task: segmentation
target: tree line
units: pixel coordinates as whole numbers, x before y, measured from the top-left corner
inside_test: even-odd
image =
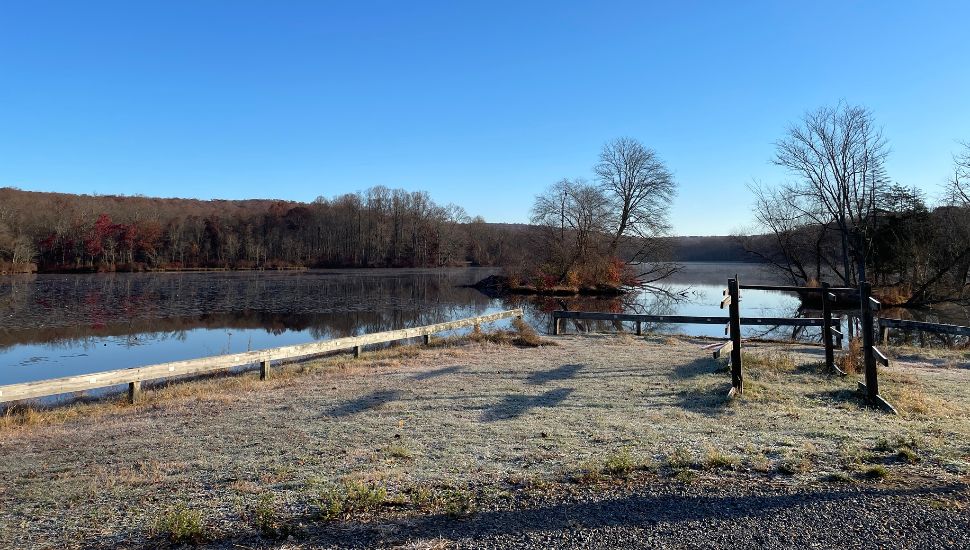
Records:
[[[869,109],[842,103],[808,112],[777,142],[773,162],[786,170],[792,179],[775,185],[751,185],[755,200],[754,212],[759,226],[756,236],[737,236],[748,252],[775,267],[794,284],[815,284],[824,279],[848,287],[866,280],[877,286],[883,299],[902,306],[966,298],[970,284],[970,144],[954,156],[953,172],[941,190],[941,200],[931,205],[920,190],[894,181],[887,172],[886,161],[890,153],[888,141]]]
[[[457,265],[493,265],[516,262],[524,252],[519,245],[522,226],[486,224],[481,218],[470,218],[460,206],[436,204],[427,193],[377,187],[328,199],[321,197],[310,203],[262,200],[212,201],[116,196],[97,196],[31,192],[8,188],[0,189],[0,271],[136,271],[149,269],[323,267],[431,267]]]

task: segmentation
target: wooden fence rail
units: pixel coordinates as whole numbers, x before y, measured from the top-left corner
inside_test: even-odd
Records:
[[[727,324],[731,319],[727,316],[689,316],[667,315],[623,314],[600,312],[561,311],[552,311],[553,320],[568,319],[618,321],[665,324]],[[741,317],[739,322],[743,325],[760,326],[824,326],[824,318],[792,318],[770,317]],[[839,320],[832,320],[830,325],[839,326]],[[554,326],[553,334],[558,334]]]
[[[140,390],[140,384],[144,381],[204,373],[246,365],[260,363],[260,377],[264,379],[270,375],[270,365],[272,361],[301,358],[345,349],[354,351],[355,356],[359,356],[363,346],[421,337],[428,343],[432,334],[467,327],[476,327],[482,324],[509,318],[521,318],[523,314],[521,308],[491,314],[424,326],[307,343],[303,344],[232,354],[179,361],[160,364],[0,386],[0,403],[51,396],[124,384],[129,384],[129,399],[134,401]]]
[[[888,344],[889,333],[890,329],[912,330],[940,334],[945,334],[963,336],[970,336],[970,327],[946,324],[935,323],[885,318],[879,318],[878,323],[880,330],[880,335],[884,344]]]

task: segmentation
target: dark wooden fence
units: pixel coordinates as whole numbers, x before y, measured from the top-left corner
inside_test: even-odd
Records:
[[[725,324],[729,340],[713,351],[714,359],[730,352],[732,383],[730,395],[740,395],[743,391],[743,377],[741,331],[741,326],[822,326],[823,340],[826,350],[826,365],[830,370],[841,372],[835,364],[834,355],[835,337],[841,339],[842,333],[832,325],[839,326],[840,320],[832,318],[830,307],[823,307],[823,318],[745,317],[740,316],[741,289],[762,290],[807,290],[801,287],[789,287],[758,285],[739,285],[737,277],[728,280],[728,287],[721,302],[721,308],[728,307],[729,316],[704,316],[650,315],[596,312],[560,311],[552,311],[552,331],[555,336],[561,333],[561,323],[562,319],[598,320],[636,323],[636,334],[642,334],[642,323],[697,324]],[[823,305],[827,300],[832,291],[857,291],[853,289],[834,289],[827,286],[812,291],[825,292],[823,296]]]
[[[561,334],[561,319],[604,320],[618,322],[635,322],[637,335],[642,334],[642,323],[701,324],[727,324],[726,333],[730,338],[713,352],[715,359],[730,352],[732,383],[731,396],[743,393],[743,377],[741,327],[747,325],[792,326],[821,326],[826,368],[831,372],[846,375],[835,362],[835,350],[837,346],[841,349],[842,333],[839,329],[841,321],[833,317],[833,304],[839,303],[837,294],[850,294],[859,300],[860,331],[863,345],[864,373],[865,382],[859,382],[859,388],[869,405],[879,407],[889,412],[896,413],[895,409],[879,393],[878,364],[888,367],[890,363],[885,353],[875,345],[874,332],[877,322],[883,343],[888,343],[888,329],[919,330],[941,334],[970,336],[970,327],[881,318],[873,316],[882,308],[880,302],[871,297],[871,285],[863,282],[859,288],[833,287],[826,283],[816,287],[806,287],[775,285],[742,285],[737,277],[729,279],[721,304],[721,309],[728,308],[729,316],[669,316],[588,312],[556,311],[552,313],[553,334]],[[741,290],[756,290],[794,292],[801,294],[817,294],[821,297],[822,318],[762,318],[740,317]]]

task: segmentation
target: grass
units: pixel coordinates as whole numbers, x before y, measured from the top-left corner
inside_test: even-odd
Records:
[[[388,493],[384,487],[358,481],[347,481],[340,485],[321,489],[313,500],[319,518],[324,520],[349,519],[357,519],[362,515],[366,516],[375,512],[386,503]]]
[[[449,517],[456,518],[466,517],[472,515],[475,511],[475,503],[471,492],[465,490],[453,489],[445,492],[440,498],[443,510]]]
[[[319,517],[326,520],[341,519],[348,519],[357,514],[367,514],[374,511],[383,504],[387,496],[386,489],[366,484],[362,482],[347,482],[340,486],[323,489],[319,494],[316,500],[316,505],[319,511]]]
[[[605,461],[603,470],[605,474],[616,477],[626,477],[637,468],[637,464],[635,460],[628,449],[624,449],[607,457]]]
[[[742,352],[742,364],[745,368],[780,373],[790,373],[796,370],[796,360],[792,354],[784,351],[776,350],[754,352]]]
[[[154,526],[154,531],[157,535],[165,538],[173,544],[199,544],[206,539],[201,513],[197,510],[190,509],[185,503],[179,503],[165,511],[163,515],[159,517]]]
[[[555,346],[557,342],[540,336],[533,327],[521,319],[515,318],[512,323],[513,330],[497,330],[486,332],[479,330],[474,331],[467,336],[471,341],[480,342],[487,342],[497,344],[513,345],[523,347]]]
[[[286,535],[288,530],[284,528],[280,518],[275,497],[269,493],[264,493],[259,498],[251,511],[252,522],[257,530],[263,537],[272,538],[281,537]]]
[[[713,447],[709,447],[705,455],[703,464],[706,469],[711,470],[733,470],[738,468],[741,463],[741,459],[736,456],[723,453]]]
[[[402,445],[394,444],[384,447],[383,451],[384,455],[392,459],[410,460],[414,458],[414,453]]]
[[[694,463],[693,458],[689,450],[684,447],[678,447],[666,455],[665,465],[674,470],[686,469],[692,467]]]
[[[864,366],[862,340],[859,338],[853,338],[849,343],[846,351],[836,357],[836,365],[844,372],[848,374],[856,374],[860,373],[864,370]]]
[[[831,472],[822,477],[821,480],[826,482],[833,483],[851,483],[855,481],[855,480],[852,476],[845,472]]]
[[[10,410],[11,421],[21,425],[0,435],[0,476],[9,481],[0,491],[0,547],[52,546],[68,537],[82,541],[91,532],[131,532],[133,545],[150,544],[141,529],[166,515],[174,527],[156,532],[183,532],[168,495],[204,492],[205,498],[192,498],[192,509],[209,539],[241,532],[277,539],[290,532],[299,540],[302,522],[351,520],[373,525],[428,514],[461,518],[481,509],[503,509],[556,497],[610,491],[646,484],[688,483],[731,487],[751,483],[813,484],[864,481],[870,468],[880,465],[893,471],[887,482],[913,478],[954,482],[970,471],[970,417],[958,413],[970,406],[970,370],[914,367],[899,358],[882,380],[884,391],[917,384],[926,399],[946,401],[948,409],[894,416],[863,408],[854,391],[856,380],[830,376],[813,369],[822,351],[811,346],[747,343],[745,398],[724,404],[730,376],[716,373],[700,338],[680,337],[678,345],[629,337],[564,335],[555,346],[532,348],[487,341],[373,351],[356,360],[342,355],[284,367],[264,383],[251,373],[149,389],[140,405],[78,405],[75,414],[90,412],[92,416],[58,425],[55,411]],[[35,513],[42,509],[61,519],[56,530]],[[346,524],[319,525],[320,529],[344,531]]]

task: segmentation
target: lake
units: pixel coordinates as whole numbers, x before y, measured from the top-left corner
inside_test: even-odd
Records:
[[[475,289],[463,287],[496,272],[493,268],[315,270],[299,272],[229,272],[0,276],[0,385],[286,345],[429,324],[517,307],[525,308],[527,321],[544,331],[549,327],[549,312],[558,309],[709,316],[727,314],[718,307],[727,278],[738,274],[743,284],[783,284],[776,276],[757,264],[723,264],[695,262],[662,284],[670,294],[642,292],[618,298],[489,298]],[[799,301],[793,294],[745,290],[741,309],[744,316],[792,316],[799,313]],[[890,315],[970,325],[967,309],[953,309]],[[723,327],[711,325],[651,326],[660,331],[723,337]],[[744,336],[792,338],[791,328],[767,332],[761,327],[748,327]],[[612,329],[609,323],[567,325],[565,330]],[[810,339],[816,334],[807,332],[795,336]]]

